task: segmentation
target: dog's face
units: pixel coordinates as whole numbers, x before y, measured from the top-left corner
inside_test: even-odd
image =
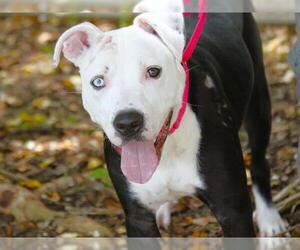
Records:
[[[92,120],[102,126],[111,143],[119,147],[121,155],[121,168],[123,173],[130,181],[138,183],[146,183],[151,177],[159,165],[160,151],[156,146],[155,141],[162,141],[160,134],[166,134],[165,122],[172,111],[176,112],[180,108],[185,77],[185,73],[181,65],[182,54],[184,46],[182,6],[182,0],[164,0],[162,5],[159,0],[145,0],[135,7],[136,11],[153,10],[153,4],[164,7],[163,12],[145,13],[136,17],[133,26],[105,33],[90,23],[84,23],[73,27],[65,32],[59,39],[56,45],[54,59],[57,64],[62,50],[65,57],[79,67],[82,80],[82,91],[83,105],[90,115]]]
[[[56,46],[55,59],[58,63],[60,51],[62,50],[66,58],[79,67],[82,80],[82,98],[84,107],[90,115],[91,119],[102,127],[111,142],[117,146],[122,146],[131,140],[154,141],[171,110],[180,107],[185,76],[184,71],[180,64],[184,45],[182,14],[162,14],[146,13],[138,16],[132,26],[110,32],[104,33],[90,23],[84,23],[71,28],[61,36]]]
[[[144,31],[137,27],[133,26],[106,35],[105,41],[107,44],[95,51],[94,58],[87,62],[84,70],[80,70],[83,82],[82,95],[84,107],[89,113],[93,121],[101,125],[112,143],[119,146],[132,139],[145,140],[154,140],[159,132],[169,112],[180,103],[180,89],[182,85],[183,75],[173,56],[163,43],[155,36]]]

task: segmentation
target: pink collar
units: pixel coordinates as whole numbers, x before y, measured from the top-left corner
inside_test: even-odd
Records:
[[[199,0],[199,10],[198,21],[195,29],[190,40],[187,45],[183,54],[182,62],[181,63],[185,71],[186,75],[185,86],[182,99],[182,103],[176,119],[169,131],[169,134],[173,134],[179,127],[185,113],[188,102],[189,92],[190,79],[190,75],[189,68],[187,63],[191,57],[197,45],[204,28],[206,21],[207,15],[206,10],[207,0]],[[185,5],[186,4],[190,4],[190,0],[183,0]]]

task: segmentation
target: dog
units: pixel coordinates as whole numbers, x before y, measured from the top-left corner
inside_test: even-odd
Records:
[[[170,223],[170,213],[172,205],[181,197],[193,195],[205,202],[213,212],[221,226],[225,237],[250,237],[255,236],[252,205],[247,186],[246,174],[238,132],[243,124],[248,134],[252,157],[251,172],[253,183],[253,193],[256,206],[256,218],[261,236],[272,236],[285,230],[285,226],[272,200],[270,185],[270,170],[266,160],[266,150],[269,142],[271,127],[271,107],[264,67],[260,37],[252,13],[208,13],[203,33],[189,62],[190,88],[187,107],[179,127],[173,134],[166,135],[166,131],[175,120],[181,106],[186,73],[181,63],[186,42],[191,37],[199,16],[194,13],[183,17],[184,7],[181,0],[145,0],[135,5],[134,12],[145,12],[136,16],[131,26],[107,32],[103,32],[92,24],[87,22],[74,26],[61,35],[55,47],[54,60],[58,65],[61,52],[71,62],[79,68],[82,81],[82,101],[93,122],[99,124],[105,132],[105,156],[110,176],[125,213],[127,233],[128,237],[160,237],[159,227],[168,227]]]

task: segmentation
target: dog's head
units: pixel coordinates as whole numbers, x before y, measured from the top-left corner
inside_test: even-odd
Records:
[[[90,115],[91,119],[102,127],[111,142],[115,145],[122,148],[129,144],[139,151],[136,147],[143,147],[145,151],[150,150],[146,143],[154,143],[170,111],[180,107],[185,77],[181,62],[184,47],[183,22],[181,5],[176,5],[176,12],[149,12],[138,15],[131,26],[109,32],[103,32],[91,23],[83,23],[71,28],[61,35],[56,45],[54,59],[58,65],[61,50],[67,59],[79,68],[82,81],[82,98],[84,107]],[[156,0],[146,0],[135,7],[135,11],[151,11]],[[131,145],[133,141],[141,143],[146,142],[143,146]],[[174,8],[174,0],[164,0],[165,4],[172,2]]]

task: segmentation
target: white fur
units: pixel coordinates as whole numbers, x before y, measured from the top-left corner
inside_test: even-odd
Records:
[[[134,8],[133,12],[148,12],[140,15],[135,19],[134,23],[141,25],[144,23],[150,24],[151,28],[158,34],[161,40],[165,43],[167,47],[179,62],[180,64],[185,42],[183,33],[184,25],[184,19],[182,14],[184,10],[183,1],[181,0],[145,0],[138,3]]]
[[[147,140],[155,140],[169,112],[173,109],[175,113],[172,122],[176,119],[177,112],[180,108],[185,79],[184,70],[180,64],[184,47],[183,24],[182,10],[177,1],[164,0],[160,10],[165,10],[164,4],[173,6],[180,13],[145,13],[138,16],[132,26],[106,33],[96,30],[92,24],[84,23],[74,27],[64,33],[60,38],[56,46],[54,59],[58,64],[60,52],[67,43],[79,44],[79,51],[69,50],[71,57],[66,55],[69,60],[79,67],[82,80],[82,93],[83,105],[90,115],[92,120],[103,127],[106,134],[112,143],[120,147],[123,143],[113,127],[113,120],[119,112],[128,109],[135,109],[143,113],[145,117],[145,129],[141,136]],[[204,183],[199,175],[198,154],[201,135],[199,124],[195,115],[188,106],[180,128],[173,135],[168,137],[163,149],[161,160],[157,170],[149,182],[142,185],[130,183],[130,191],[141,203],[157,213],[158,224],[167,227],[170,222],[170,206],[181,197],[194,194],[196,189],[205,187]],[[146,79],[146,67],[158,64],[162,69],[161,77],[157,79]],[[99,75],[104,76],[105,88],[96,91],[90,84],[91,79]],[[80,41],[72,39],[74,35],[80,39],[78,32],[86,33],[90,47],[84,47]]]
[[[61,51],[68,45],[67,42],[68,38],[73,35],[80,32],[85,32],[83,33],[87,34],[89,44],[91,45],[90,49],[86,49],[80,52],[80,56],[79,56],[75,58],[71,55],[64,53],[65,57],[75,65],[79,67],[80,67],[82,62],[91,58],[91,51],[93,54],[93,49],[98,42],[103,36],[104,34],[102,31],[92,24],[88,22],[85,22],[78,25],[76,25],[71,28],[62,34],[56,44],[55,49],[54,55],[53,59],[56,66],[59,64]]]
[[[175,12],[182,14],[182,13],[184,10],[183,1],[181,0],[143,0],[136,4],[133,10],[134,13],[149,12],[172,12],[177,13]]]
[[[145,120],[145,128],[141,137],[146,140],[155,140],[169,112],[173,109],[178,109],[180,105],[185,81],[185,73],[180,63],[184,46],[183,25],[174,25],[183,22],[182,14],[178,15],[163,13],[164,18],[159,19],[157,13],[144,13],[135,18],[133,25],[122,29],[104,33],[91,24],[85,23],[75,26],[68,30],[60,37],[55,49],[54,60],[58,63],[61,50],[76,33],[83,32],[87,34],[90,47],[72,53],[72,58],[66,57],[79,68],[82,81],[82,95],[83,105],[93,121],[101,126],[112,143],[118,146],[122,146],[122,141],[113,126],[114,118],[118,113],[127,109],[134,109],[144,114]],[[163,69],[160,79],[146,79],[146,67],[159,65]],[[91,86],[90,82],[94,77],[99,75],[104,76],[105,87],[100,90],[96,90]],[[179,26],[179,31],[173,28]],[[162,0],[168,2],[171,0]]]
[[[185,43],[183,32],[183,24],[184,20],[182,14],[173,13],[169,14],[163,13],[143,13],[134,20],[134,24],[138,26],[143,27],[147,30],[153,33],[155,32],[161,40],[175,57],[174,59],[179,63],[181,62]],[[172,26],[168,25],[172,21],[174,24],[174,30]]]
[[[143,113],[145,117],[145,129],[141,136],[147,140],[155,140],[170,110],[174,110],[173,123],[181,104],[185,78],[185,72],[181,65],[181,61],[184,45],[182,7],[182,2],[178,0],[168,0],[156,1],[157,7],[149,9],[149,1],[147,0],[135,10],[147,9],[156,13],[144,13],[136,17],[132,26],[106,33],[99,31],[92,32],[96,27],[86,23],[74,27],[64,33],[60,38],[56,47],[54,59],[58,64],[60,52],[68,39],[76,44],[77,40],[71,40],[75,32],[86,32],[91,46],[72,53],[72,58],[66,57],[72,62],[79,67],[82,80],[82,93],[83,105],[90,115],[91,119],[102,127],[111,142],[119,147],[123,143],[113,127],[113,120],[119,112],[128,109],[135,109]],[[199,173],[198,158],[199,144],[201,137],[200,126],[194,113],[188,107],[180,127],[173,135],[168,137],[164,146],[161,159],[157,170],[148,183],[142,185],[130,183],[130,192],[142,203],[156,213],[158,224],[167,227],[170,222],[170,206],[183,196],[191,195],[195,193],[196,188],[206,188]],[[162,69],[161,77],[157,80],[145,78],[146,68],[152,65],[159,65]],[[104,76],[105,88],[96,91],[90,84],[91,79],[99,75]],[[169,9],[173,10],[170,13],[160,13]]]
[[[285,224],[281,217],[276,208],[273,204],[267,204],[266,202],[259,192],[257,187],[253,185],[253,192],[255,200],[256,208],[255,215],[261,237],[271,237],[283,231],[286,229]]]
[[[291,242],[289,238],[285,238],[281,237],[281,238],[272,237],[268,237],[262,238],[262,237],[258,239],[258,249],[261,250],[280,250],[290,250],[292,249],[290,243],[291,245]],[[294,247],[293,249],[295,249]]]
[[[215,87],[214,83],[211,77],[207,77],[204,83],[207,88],[211,89]]]
[[[171,202],[167,202],[158,209],[156,213],[156,223],[159,228],[163,228],[167,230],[168,230],[171,222],[171,208],[172,204]]]
[[[61,51],[66,52],[65,56],[80,69],[80,73],[82,80],[82,98],[84,107],[90,115],[91,119],[102,127],[111,142],[120,147],[123,143],[113,127],[113,120],[119,112],[128,109],[135,109],[143,113],[145,117],[145,129],[141,136],[146,140],[155,140],[171,108],[178,112],[180,106],[185,80],[185,72],[180,64],[184,46],[183,25],[183,18],[181,13],[173,13],[183,9],[178,0],[154,0],[155,8],[151,7],[150,0],[146,0],[135,8],[136,11],[153,11],[157,13],[143,13],[136,18],[133,25],[125,28],[110,32],[104,33],[92,24],[84,23],[67,30],[59,39],[55,48],[54,61],[58,64]],[[158,222],[166,227],[170,222],[170,204],[174,203],[181,197],[194,194],[197,188],[205,188],[204,182],[199,174],[198,158],[199,144],[201,137],[201,129],[194,113],[188,107],[180,127],[173,135],[168,137],[163,149],[161,160],[157,170],[148,183],[142,185],[130,183],[130,192],[143,204],[156,213]],[[253,189],[257,210],[258,225],[262,236],[271,236],[283,230],[285,225],[274,207],[269,207],[254,187]],[[146,68],[153,65],[162,67],[162,73],[160,79],[146,79]],[[82,33],[86,34],[89,46],[80,46],[79,51],[68,50],[68,41],[83,45],[85,41],[72,40],[76,33],[79,40]],[[105,87],[100,90],[95,90],[89,82],[95,77],[100,75],[104,77]],[[166,6],[172,10],[170,14],[157,12],[166,11]],[[208,80],[205,85],[210,88],[215,86]]]
[[[143,204],[154,212],[160,213],[161,207],[168,203],[175,203],[180,198],[184,196],[191,195],[195,193],[196,188],[200,188],[204,189],[205,185],[199,173],[198,158],[199,143],[201,138],[201,134],[199,124],[194,113],[188,108],[181,125],[174,135],[168,137],[163,149],[163,153],[158,168],[148,183],[144,184],[140,184],[130,183],[130,189],[132,194]]]
[[[116,115],[121,111],[128,109],[136,109],[145,115],[145,130],[142,135],[146,140],[155,140],[170,110],[180,105],[182,89],[185,75],[183,69],[179,69],[173,57],[159,40],[154,36],[145,32],[141,29],[135,26],[131,26],[110,34],[117,47],[106,51],[100,50],[94,61],[85,63],[84,70],[80,70],[83,83],[82,92],[83,104],[85,108],[89,113],[93,121],[101,125],[112,143],[120,147],[122,142],[116,133],[113,125],[113,121]],[[163,71],[159,80],[145,79],[146,69],[149,65],[160,65]],[[106,87],[99,91],[93,89],[90,83],[91,78],[100,74],[104,74],[106,83]],[[103,73],[107,69],[107,73]]]

